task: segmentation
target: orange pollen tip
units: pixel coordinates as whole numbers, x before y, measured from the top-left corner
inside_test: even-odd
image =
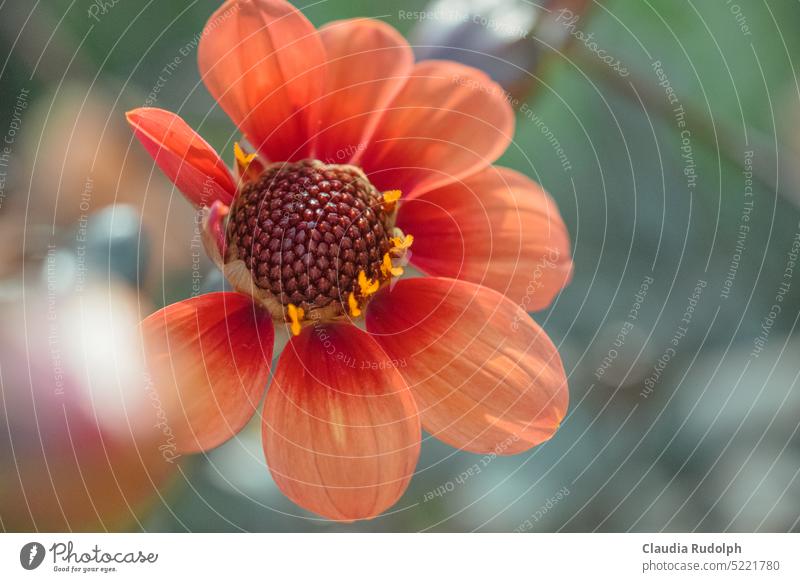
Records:
[[[247,169],[250,163],[255,159],[256,155],[255,153],[249,154],[245,154],[244,150],[240,146],[239,142],[234,142],[234,153],[237,164],[242,170]]]
[[[395,267],[392,262],[389,252],[384,255],[382,266],[381,264],[381,270],[385,277],[396,276],[394,277],[400,276],[404,273],[404,269],[401,267]]]
[[[400,199],[402,195],[401,190],[391,190],[383,193],[383,204],[384,210],[389,211],[393,209],[395,205]]]
[[[302,328],[300,323],[304,317],[304,310],[295,306],[295,305],[290,303],[287,307],[289,317],[291,321],[291,330],[293,335],[296,336],[300,334]]]
[[[389,240],[393,245],[393,250],[405,250],[411,247],[414,241],[413,235],[409,234],[401,237],[393,237]]]
[[[370,296],[377,292],[380,286],[379,281],[374,281],[366,276],[366,274],[363,270],[359,272],[358,278],[358,282],[361,294],[365,298]]]
[[[359,317],[362,313],[359,307],[357,300],[356,300],[354,292],[350,292],[348,299],[349,308],[351,316],[355,317]]]

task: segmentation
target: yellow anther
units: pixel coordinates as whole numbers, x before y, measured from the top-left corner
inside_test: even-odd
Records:
[[[397,202],[401,198],[402,194],[401,190],[391,190],[383,193],[383,198],[384,202],[389,204]]]
[[[366,274],[363,270],[359,272],[358,281],[362,297],[368,297],[373,294],[377,292],[380,286],[379,281],[374,281],[366,276]]]
[[[399,199],[401,198],[402,194],[401,190],[391,190],[383,193],[383,206],[384,210],[388,211],[392,210]]]
[[[238,142],[234,142],[234,153],[237,164],[241,170],[246,170],[250,163],[255,159],[256,155],[255,153],[250,154],[246,154]]]
[[[293,335],[296,336],[300,334],[302,328],[300,323],[304,317],[304,310],[295,306],[294,304],[289,304],[287,308],[289,317],[291,321],[291,330]]]
[[[411,247],[414,241],[413,235],[409,234],[401,237],[393,237],[389,240],[393,245],[393,250],[403,250],[407,249]]]
[[[362,313],[360,309],[354,293],[350,292],[348,300],[350,313],[354,317],[359,317]]]
[[[386,253],[384,256],[382,265],[381,266],[381,270],[385,277],[393,276],[397,277],[402,275],[405,270],[401,267],[395,267],[392,263],[389,253]]]

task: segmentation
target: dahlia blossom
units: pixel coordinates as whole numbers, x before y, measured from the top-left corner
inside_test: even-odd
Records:
[[[267,462],[277,486],[300,507],[342,522],[373,517],[395,504],[407,487],[418,460],[422,429],[453,447],[477,453],[515,454],[551,438],[567,411],[569,390],[557,349],[526,311],[545,308],[572,276],[568,234],[552,199],[535,182],[512,170],[492,165],[512,141],[514,114],[502,90],[479,70],[449,61],[415,61],[410,47],[390,25],[369,18],[331,22],[317,31],[300,12],[283,0],[229,0],[212,16],[200,39],[198,60],[204,84],[243,134],[242,144],[235,143],[232,172],[213,149],[178,116],[163,110],[142,107],[127,114],[136,136],[179,190],[202,212],[205,248],[235,291],[203,295],[173,304],[148,317],[142,324],[150,380],[159,394],[180,450],[194,452],[210,450],[235,435],[255,413],[269,379],[276,328],[290,338],[277,360],[262,412],[263,442]],[[400,278],[409,263],[425,276]]]

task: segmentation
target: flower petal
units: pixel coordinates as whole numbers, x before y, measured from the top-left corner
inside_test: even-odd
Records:
[[[203,212],[202,223],[202,232],[201,236],[205,250],[207,255],[217,267],[220,271],[224,271],[224,258],[226,254],[225,225],[225,221],[231,209],[220,202],[216,202]]]
[[[236,293],[211,293],[173,304],[151,315],[142,322],[142,330],[148,369],[164,415],[164,423],[174,436],[178,448],[183,452],[205,451],[219,445],[236,434],[254,414],[266,386],[272,356],[274,332],[270,316],[257,308],[249,297]]]
[[[324,98],[320,105],[321,113],[320,133],[317,140],[315,157],[328,163],[348,164],[353,156],[364,149],[367,140],[387,105],[402,87],[414,64],[413,52],[403,37],[391,26],[381,21],[370,19],[355,19],[333,22],[322,27],[319,32],[328,57],[327,81]]]
[[[395,503],[405,490],[414,472],[419,453],[421,433],[415,402],[403,378],[381,348],[368,334],[349,324],[330,324],[308,327],[288,344],[279,360],[264,408],[263,437],[268,466],[279,488],[293,501],[306,509],[331,519],[347,521],[375,517]]]
[[[546,308],[561,289],[569,283],[572,273],[569,235],[554,201],[539,185],[520,173],[502,167],[491,167],[464,180],[426,193],[401,205],[397,224],[404,232],[414,234],[414,243],[411,263],[431,275],[452,277],[478,283],[502,292],[529,312]]]
[[[389,105],[364,153],[355,159],[381,191],[400,189],[406,198],[465,177],[493,163],[511,143],[514,127],[514,115],[503,90],[486,75],[474,68],[447,61],[424,61],[416,65],[402,90]]]
[[[164,173],[193,204],[198,207],[209,206],[217,200],[229,205],[236,190],[235,185],[228,168],[211,146],[193,130],[176,114],[157,108],[140,108],[127,112],[126,117],[136,136]]]
[[[558,352],[544,331],[521,309],[500,293],[472,283],[442,278],[418,278],[399,281],[393,289],[384,288],[369,305],[366,326],[391,357],[409,362],[399,370],[406,378],[417,402],[424,428],[434,436],[457,448],[479,453],[515,454],[546,441],[555,433],[567,410],[568,392],[565,375]]]
[[[283,0],[228,0],[214,14],[205,27],[198,49],[198,61],[203,80],[211,94],[257,149],[274,161],[298,160],[309,156],[318,123],[318,99],[322,96],[325,73],[325,52],[315,28],[298,10]]]

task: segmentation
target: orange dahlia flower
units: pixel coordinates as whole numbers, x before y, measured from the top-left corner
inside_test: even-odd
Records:
[[[551,438],[567,411],[568,393],[565,374],[556,347],[525,311],[546,307],[572,275],[568,234],[553,201],[536,183],[514,171],[492,165],[512,141],[514,114],[501,89],[479,70],[448,61],[414,62],[411,48],[391,26],[368,18],[333,22],[318,30],[296,9],[283,0],[229,0],[210,18],[199,43],[199,66],[205,85],[243,134],[251,154],[236,143],[234,171],[177,115],[148,107],[127,114],[134,132],[162,170],[204,214],[204,239],[207,250],[236,291],[204,295],[170,305],[143,322],[148,367],[181,450],[205,451],[234,436],[255,413],[269,377],[276,329],[292,332],[274,370],[262,414],[263,442],[268,465],[278,487],[301,507],[335,520],[373,518],[394,504],[405,491],[418,460],[422,428],[453,447],[477,453],[515,454]],[[400,279],[408,262],[427,276]]]

